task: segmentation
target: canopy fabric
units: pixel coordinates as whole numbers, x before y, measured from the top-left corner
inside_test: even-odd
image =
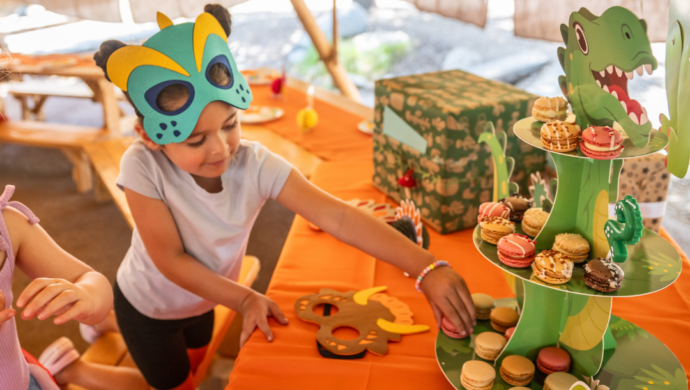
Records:
[[[405,0],[415,5],[419,9],[423,11],[432,12],[445,16],[457,19],[465,22],[474,24],[480,27],[485,27],[487,20],[488,0]]]
[[[627,8],[646,21],[648,26],[648,36],[652,42],[666,42],[670,0],[659,0],[644,2],[640,0],[561,0],[557,2],[550,0],[515,0],[514,31],[516,36],[553,41],[562,42],[560,31],[560,23],[567,23],[571,13],[583,7],[589,9],[594,15],[599,15],[612,6],[621,6]]]

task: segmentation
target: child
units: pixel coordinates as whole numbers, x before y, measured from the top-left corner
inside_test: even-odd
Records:
[[[238,109],[247,109],[252,98],[248,85],[236,66],[227,44],[231,29],[229,12],[219,5],[207,5],[195,23],[176,25],[159,12],[158,21],[161,30],[141,46],[128,46],[116,41],[105,42],[94,57],[112,82],[126,92],[140,119],[134,128],[140,137],[123,156],[117,184],[124,190],[136,225],[131,246],[118,272],[114,302],[117,321],[130,353],[149,385],[156,389],[192,389],[192,374],[203,356],[211,338],[214,305],[219,304],[241,313],[243,317],[242,346],[257,326],[271,342],[273,336],[266,317],[272,316],[283,326],[288,322],[276,304],[268,298],[236,283],[252,225],[266,199],[272,198],[334,236],[417,277],[436,258],[387,225],[316,188],[287,162],[256,142],[241,140]],[[475,322],[473,304],[464,280],[448,267],[439,267],[428,274],[421,285],[439,324],[444,315],[462,332],[471,332]]]
[[[33,280],[17,299],[17,306],[24,309],[20,318],[27,320],[38,317],[41,321],[55,315],[54,323],[58,325],[74,319],[82,323],[92,325],[101,322],[111,310],[113,297],[110,285],[106,278],[60,248],[38,224],[39,220],[20,202],[8,202],[14,191],[14,186],[7,186],[0,198],[0,389],[28,390],[57,388],[45,371],[29,356],[23,354],[17,337],[15,318],[16,312],[12,307],[12,282],[15,265]],[[43,352],[41,363],[49,370],[63,367],[80,357],[70,342],[64,338]],[[33,365],[27,364],[27,358],[32,359]]]

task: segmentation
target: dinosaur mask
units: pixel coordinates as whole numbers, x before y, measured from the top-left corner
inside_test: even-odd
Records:
[[[161,30],[150,38],[141,46],[125,46],[115,51],[108,60],[107,71],[109,77],[115,85],[128,93],[135,106],[144,117],[143,126],[148,136],[155,142],[161,145],[181,142],[187,139],[192,132],[202,111],[210,102],[221,101],[243,110],[248,108],[253,96],[246,81],[238,70],[228,46],[226,33],[216,18],[208,13],[200,14],[194,23],[185,23],[176,25],[165,15],[158,13],[157,18]],[[184,105],[174,111],[165,111],[158,106],[157,97],[164,88],[175,84],[180,85],[188,90],[188,98]],[[211,79],[209,72],[214,63],[226,67],[230,75],[230,81],[225,85],[219,85]]]

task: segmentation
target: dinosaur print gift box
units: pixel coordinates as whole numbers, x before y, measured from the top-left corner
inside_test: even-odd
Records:
[[[453,70],[380,80],[376,82],[374,145],[374,185],[396,201],[410,197],[421,210],[423,220],[435,230],[443,234],[474,227],[477,223],[478,205],[492,200],[494,162],[489,147],[477,141],[487,122],[494,123],[496,134],[507,132],[506,155],[516,159],[511,181],[517,182],[526,195],[528,175],[545,168],[546,153],[519,141],[512,129],[515,122],[530,115],[533,103],[538,97],[510,85],[485,79],[459,70]],[[397,181],[410,170],[414,185],[410,188],[402,187]]]

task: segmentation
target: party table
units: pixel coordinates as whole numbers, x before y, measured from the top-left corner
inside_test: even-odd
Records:
[[[269,344],[262,333],[256,331],[240,352],[226,390],[275,388],[288,389],[418,389],[422,388],[453,389],[439,368],[435,355],[436,330],[434,317],[423,295],[415,291],[413,279],[405,277],[400,270],[341,242],[326,233],[311,230],[304,219],[298,216],[293,223],[267,293],[281,308],[291,322],[287,327],[270,320],[276,338]],[[432,325],[432,331],[415,335],[405,335],[400,342],[389,343],[388,355],[381,357],[370,354],[359,360],[334,360],[321,357],[316,349],[316,325],[302,321],[296,315],[293,306],[298,297],[317,292],[325,286],[340,291],[359,290],[382,285],[388,286],[387,293],[407,304],[414,313],[414,323]],[[613,314],[635,323],[661,340],[673,351],[686,368],[690,365],[690,310],[690,278],[687,271],[682,273],[676,283],[657,293],[645,296],[614,300]],[[489,294],[498,299],[513,296],[501,270],[480,256],[474,247],[471,229],[441,236],[430,229],[430,250],[437,258],[449,261],[455,270],[464,277],[472,293],[480,292]],[[315,185],[344,200],[356,198],[386,201],[385,196],[371,185],[372,161],[350,162],[325,162],[317,166],[311,180]],[[684,267],[689,267],[688,258],[683,254]],[[662,228],[662,235],[672,241]]]

